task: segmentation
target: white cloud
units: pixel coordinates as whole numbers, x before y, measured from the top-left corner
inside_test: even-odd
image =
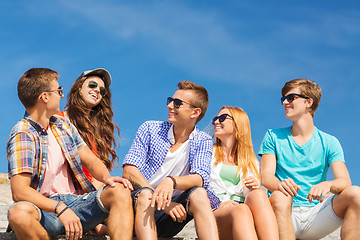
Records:
[[[303,72],[308,73],[316,64],[319,69],[331,66],[336,66],[340,58],[325,58],[321,55],[313,55],[314,48],[348,48],[358,44],[360,27],[358,25],[359,14],[354,11],[340,11],[334,12],[313,10],[309,8],[288,8],[296,18],[285,21],[282,10],[272,9],[277,11],[272,19],[267,19],[266,24],[270,27],[263,32],[258,31],[256,35],[247,36],[252,23],[255,29],[260,26],[258,22],[251,23],[245,18],[238,17],[234,19],[235,23],[222,12],[212,8],[203,9],[191,7],[180,1],[162,2],[144,2],[140,4],[132,2],[116,2],[62,1],[64,7],[84,17],[98,27],[122,41],[133,42],[149,54],[154,53],[168,63],[194,75],[210,80],[229,81],[242,84],[261,79],[260,83],[264,86],[269,86],[290,75]],[[236,25],[237,32],[226,25],[230,23]],[[246,11],[249,9],[239,9],[239,11]],[[305,13],[303,18],[298,16]]]
[[[193,74],[203,76],[210,79],[218,79],[230,81],[245,81],[247,80],[241,72],[242,69],[246,70],[257,66],[262,65],[256,56],[257,50],[253,43],[244,41],[239,42],[234,35],[230,34],[219,22],[220,16],[214,12],[191,9],[186,6],[176,2],[146,4],[146,6],[124,5],[119,4],[110,6],[96,3],[85,6],[77,2],[63,1],[64,5],[68,8],[79,13],[90,20],[94,24],[106,30],[109,34],[128,41],[140,41],[153,52],[163,57],[171,64],[185,69]],[[250,61],[253,65],[249,66]]]

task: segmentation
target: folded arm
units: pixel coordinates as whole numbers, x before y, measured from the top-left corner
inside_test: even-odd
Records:
[[[318,184],[312,186],[307,197],[310,203],[313,200],[318,200],[321,202],[323,201],[326,194],[330,192],[334,194],[338,194],[347,187],[351,186],[351,182],[350,177],[348,171],[344,162],[340,161],[335,161],[330,165],[334,178],[334,180],[329,181],[325,181]]]
[[[108,170],[103,162],[86,146],[85,146],[78,151],[80,157],[81,163],[85,166],[95,179],[103,183],[112,187],[113,187],[115,186],[115,182],[122,183],[123,185],[131,190],[133,190],[131,183],[126,179],[118,177],[111,177],[111,176]]]
[[[12,196],[15,202],[22,201],[26,201],[32,203],[42,210],[49,212],[54,212],[58,214],[62,211],[67,207],[64,203],[60,203],[55,212],[55,208],[58,203],[57,201],[48,198],[44,196],[34,189],[30,187],[31,177],[31,173],[20,173],[12,176],[10,180]],[[62,213],[59,217],[60,222],[64,225],[66,233],[67,238],[74,235],[81,237],[82,235],[82,226],[81,222],[79,218],[72,210],[68,208]]]
[[[21,173],[15,175],[11,177],[10,182],[11,187],[12,197],[15,202],[22,201],[27,201],[32,203],[37,206],[44,211],[53,212],[57,203],[57,201],[48,198],[44,196],[34,189],[30,187],[31,178],[31,174],[29,173]]]
[[[155,200],[157,203],[158,210],[164,210],[165,208],[170,206],[173,192],[174,189],[183,190],[187,190],[197,186],[202,186],[203,182],[202,177],[198,174],[189,174],[191,175],[181,176],[172,176],[172,178],[168,177],[165,178],[156,188],[153,195],[152,202],[152,206],[155,206]]]
[[[300,186],[295,183],[291,178],[283,180],[282,182],[275,176],[276,166],[276,156],[272,154],[263,154],[261,160],[262,165],[261,166],[261,177],[262,183],[266,188],[272,192],[277,191],[281,191],[284,195],[288,196],[289,195],[293,196],[297,194],[297,193],[300,188]]]
[[[148,187],[154,190],[154,189],[145,178],[137,167],[133,165],[127,164],[126,163],[123,167],[123,177],[127,179],[131,182],[135,189],[138,189],[144,187]]]

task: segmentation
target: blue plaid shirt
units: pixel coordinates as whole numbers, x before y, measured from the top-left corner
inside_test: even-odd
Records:
[[[171,143],[168,138],[168,132],[172,125],[171,123],[159,121],[147,121],[140,126],[130,149],[123,162],[123,166],[127,164],[136,166],[140,171],[144,177],[148,180],[153,176],[163,163],[167,154],[169,151],[172,144]],[[209,135],[195,128],[194,133],[194,139],[189,139],[190,143],[189,163],[190,169],[189,174],[199,174],[203,179],[203,186],[207,191],[212,208],[215,209],[220,205],[220,201],[216,196],[213,190],[209,185],[209,180],[212,155],[212,140]]]
[[[43,183],[48,154],[48,135],[46,129],[45,129],[31,118],[26,112],[24,118],[15,125],[10,134],[7,144],[8,174],[10,178],[17,174],[24,173],[28,173],[32,174],[30,186],[40,192]],[[82,167],[78,153],[78,150],[86,146],[75,127],[70,122],[63,118],[52,116],[50,119],[50,127],[56,139],[60,146],[69,165],[70,173],[77,194],[82,194],[85,192],[90,192],[96,190],[83,172]]]

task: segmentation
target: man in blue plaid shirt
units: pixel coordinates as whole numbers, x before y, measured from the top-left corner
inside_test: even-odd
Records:
[[[206,112],[208,105],[208,94],[205,88],[189,81],[178,82],[178,89],[174,95],[167,100],[167,107],[169,112],[168,121],[148,121],[141,125],[130,149],[123,162],[123,177],[128,178],[133,184],[136,190],[131,193],[134,201],[135,217],[135,232],[138,239],[157,239],[157,237],[171,237],[177,234],[190,220],[194,218],[196,230],[199,239],[218,239],[218,235],[216,223],[212,210],[218,208],[220,202],[209,186],[210,165],[212,154],[212,140],[210,136],[196,128],[196,124],[202,119]]]

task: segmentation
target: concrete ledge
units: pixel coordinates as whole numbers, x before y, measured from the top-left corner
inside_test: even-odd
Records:
[[[0,232],[0,240],[15,240],[17,239],[14,233],[7,233],[2,232],[1,234]],[[111,239],[105,236],[83,236],[82,240],[108,240]],[[66,240],[65,235],[60,235],[62,236],[57,236],[52,238],[52,240]]]
[[[15,234],[13,233],[0,232],[0,240],[16,240]],[[111,239],[107,236],[97,236],[89,235],[91,236],[84,235],[82,239],[83,240],[109,240]],[[174,238],[159,238],[159,240],[194,240],[198,238],[188,238],[176,237]],[[51,239],[53,240],[66,240],[65,235],[59,235],[61,236],[56,236]],[[136,238],[133,238],[133,240],[136,240]]]

